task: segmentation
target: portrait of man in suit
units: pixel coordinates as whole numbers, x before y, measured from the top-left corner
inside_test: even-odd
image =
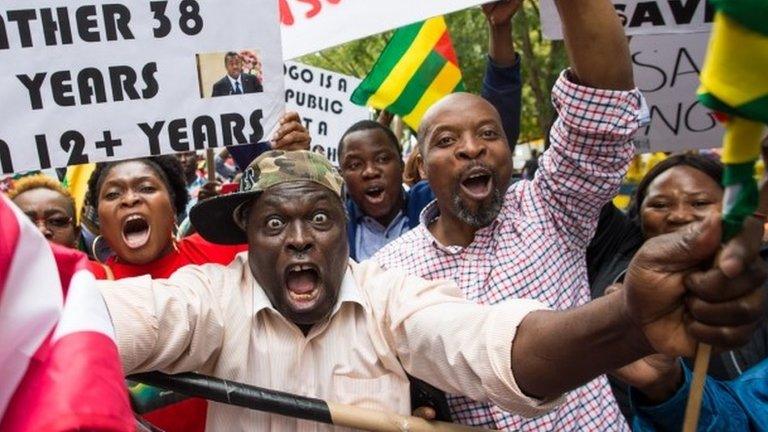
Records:
[[[220,96],[251,93],[257,93],[264,90],[258,78],[254,75],[243,72],[243,61],[238,53],[230,51],[226,53],[224,58],[227,74],[213,85],[212,94],[213,97]]]

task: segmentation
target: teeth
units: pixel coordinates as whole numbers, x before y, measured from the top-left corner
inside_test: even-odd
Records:
[[[311,265],[307,264],[293,264],[295,265],[291,265],[288,269],[289,272],[298,272],[306,270],[312,270],[313,268]]]
[[[133,214],[135,215],[131,215],[126,219],[126,223],[128,221],[136,220],[140,220],[144,218],[143,217],[139,215],[137,215]]]

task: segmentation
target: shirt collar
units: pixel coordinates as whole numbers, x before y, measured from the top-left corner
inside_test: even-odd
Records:
[[[439,217],[440,211],[437,205],[437,198],[422,209],[419,218],[420,223],[419,228],[422,232],[422,235],[438,249],[450,254],[455,254],[461,252],[464,248],[460,246],[453,245],[449,246],[444,246],[436,239],[428,228],[429,224]],[[503,203],[500,212],[490,225],[480,229],[475,234],[475,240],[478,234],[488,231],[494,232],[506,217],[505,206],[507,198],[505,194]]]
[[[231,84],[232,88],[235,88],[235,84],[236,82],[241,84],[241,89],[242,87],[242,82],[241,80],[242,76],[242,72],[238,77],[237,79],[233,79],[231,76],[227,74],[227,78],[228,78]]]
[[[403,222],[406,217],[403,211],[401,209],[397,214],[392,220],[387,227],[380,224],[379,222],[372,218],[364,215],[359,219],[361,223],[364,223],[379,229],[383,233],[387,232],[394,227]]]
[[[352,261],[348,260],[347,266],[340,290],[339,297],[336,304],[334,306],[331,316],[335,315],[343,303],[356,303],[367,310],[367,306],[361,294],[361,290],[352,272]]]
[[[361,209],[348,194],[347,200],[348,204],[348,209],[349,215],[351,220],[358,221],[366,216]],[[403,204],[401,209],[401,213],[404,213],[406,211],[408,203],[408,195],[406,192],[404,187],[401,187],[401,193],[403,197]]]

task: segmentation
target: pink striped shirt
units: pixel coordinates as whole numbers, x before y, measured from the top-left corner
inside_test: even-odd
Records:
[[[421,214],[421,224],[378,252],[373,259],[386,268],[398,268],[426,279],[450,279],[456,282],[468,299],[483,304],[496,304],[512,299],[529,298],[538,300],[555,309],[566,309],[586,304],[590,299],[584,251],[594,233],[601,207],[616,194],[634,149],[629,141],[640,124],[642,97],[640,91],[612,91],[589,88],[572,83],[563,72],[554,86],[552,98],[559,117],[551,131],[551,148],[540,157],[540,167],[533,180],[516,182],[508,188],[500,214],[490,226],[480,229],[469,247],[442,246],[426,227],[439,216],[435,201],[426,207]],[[462,396],[448,396],[454,420],[467,424],[508,430],[541,431],[559,430],[600,431],[629,430],[606,380],[604,376],[568,393],[566,403],[555,411],[534,419],[526,419],[486,402],[477,402]]]

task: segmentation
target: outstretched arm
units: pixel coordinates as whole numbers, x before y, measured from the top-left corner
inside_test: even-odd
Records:
[[[611,2],[607,0],[555,0],[562,21],[565,43],[575,81],[579,83],[594,88],[617,90],[629,90],[634,88],[633,75],[628,42],[618,17]]]
[[[720,245],[720,221],[714,216],[702,223],[688,228],[684,231],[657,237],[647,241],[634,258],[628,270],[624,291],[615,292],[581,307],[566,311],[536,311],[529,314],[520,325],[512,347],[512,369],[522,391],[535,397],[549,398],[576,387],[603,373],[654,352],[675,356],[694,354],[697,340],[723,347],[744,344],[761,319],[765,294],[761,288],[767,274],[758,253],[763,227],[755,218],[750,219],[741,234],[726,245],[711,268],[702,271],[699,267],[712,260]]]

